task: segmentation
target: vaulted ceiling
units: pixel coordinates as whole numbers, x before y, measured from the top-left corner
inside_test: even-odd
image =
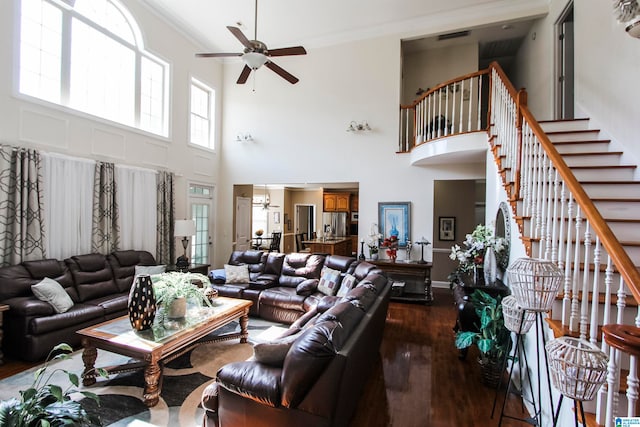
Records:
[[[498,28],[506,23],[527,20],[547,12],[548,0],[324,0],[320,1],[298,0],[258,0],[257,39],[265,42],[271,48],[299,45],[312,48],[389,35],[396,35],[400,38],[409,40],[446,33],[457,30],[484,27]],[[238,42],[225,26],[239,26],[249,39],[254,39],[254,24],[255,0],[142,0],[148,5],[174,24],[202,46],[203,50],[218,52],[238,52],[240,47]]]

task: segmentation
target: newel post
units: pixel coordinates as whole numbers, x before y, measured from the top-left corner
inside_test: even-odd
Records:
[[[520,189],[521,173],[523,150],[522,151],[523,139],[522,125],[523,123],[522,108],[527,105],[527,91],[523,88],[518,91],[516,98],[516,124],[515,122],[517,133],[517,162],[514,180],[514,186],[515,186],[513,194],[514,200],[518,200],[520,196],[519,195]]]

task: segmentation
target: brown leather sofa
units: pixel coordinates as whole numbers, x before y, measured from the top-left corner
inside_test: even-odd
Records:
[[[263,290],[260,295],[258,313],[267,317],[294,322],[283,335],[288,337],[291,343],[283,360],[278,363],[259,361],[255,358],[225,365],[218,372],[216,381],[203,391],[202,404],[205,411],[205,425],[222,427],[301,426],[347,426],[358,404],[358,398],[369,376],[377,356],[382,337],[390,295],[390,282],[376,266],[350,257],[301,254],[288,254],[283,261],[283,267],[278,284]],[[299,290],[317,280],[315,267],[318,261],[355,276],[357,284],[344,297],[322,296],[310,286],[306,296],[300,294]]]
[[[149,252],[133,250],[115,251],[107,256],[99,254],[89,254],[70,257],[63,261],[52,259],[23,262],[17,265],[0,268],[0,303],[9,305],[10,309],[4,313],[3,336],[3,351],[11,357],[28,361],[37,361],[43,359],[55,345],[65,342],[73,346],[81,344],[76,331],[103,321],[126,314],[129,289],[134,278],[136,265],[155,265],[156,261]],[[49,303],[40,300],[34,296],[31,286],[38,283],[45,278],[51,278],[61,284],[74,303],[70,309],[63,313],[57,313]]]

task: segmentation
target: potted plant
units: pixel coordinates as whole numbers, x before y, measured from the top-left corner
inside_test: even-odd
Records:
[[[199,281],[206,287],[209,282],[207,277],[201,274],[197,273],[167,272],[152,276],[153,285],[156,302],[164,307],[165,315],[169,318],[180,318],[185,316],[186,312],[187,300],[190,300],[199,305],[211,305],[209,298],[205,294],[205,288],[200,288],[192,282]]]
[[[369,249],[370,257],[373,260],[377,260],[378,256],[379,246],[379,242],[382,237],[382,234],[378,232],[378,226],[376,223],[372,223],[370,229],[370,233],[367,240],[367,245]]]
[[[86,412],[79,402],[71,399],[72,394],[79,393],[99,404],[99,398],[96,394],[85,391],[78,391],[79,379],[77,375],[63,369],[57,368],[51,372],[47,372],[51,361],[69,359],[72,348],[65,342],[54,347],[49,354],[43,366],[35,372],[33,385],[29,388],[20,392],[20,399],[14,398],[0,402],[0,425],[16,427],[76,425],[97,426],[102,425],[98,417]],[[52,376],[58,372],[66,374],[71,385],[64,390],[61,386],[50,383]],[[108,373],[103,369],[95,369],[98,375],[106,377]]]
[[[505,327],[500,294],[494,298],[486,292],[478,289],[471,294],[470,299],[480,320],[477,331],[461,331],[456,333],[455,344],[458,349],[463,349],[476,344],[480,352],[479,362],[481,366],[483,383],[494,388],[498,386],[504,360],[510,349],[511,343],[510,331]]]

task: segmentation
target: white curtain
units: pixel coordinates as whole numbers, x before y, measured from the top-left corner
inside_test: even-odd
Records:
[[[117,202],[119,209],[120,233],[120,248],[127,249],[146,250],[153,254],[156,250],[157,202],[156,179],[156,171],[122,166],[116,166]]]
[[[63,259],[75,255],[91,253],[92,207],[95,162],[91,160],[72,158],[61,155],[49,153],[41,153],[44,161],[43,176],[43,203],[45,207],[44,224],[46,237],[45,241],[46,253],[49,258]]]

